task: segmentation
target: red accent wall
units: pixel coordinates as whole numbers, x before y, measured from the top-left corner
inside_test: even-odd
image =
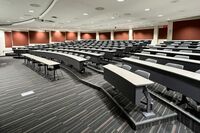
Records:
[[[154,29],[144,29],[142,30],[133,30],[133,39],[137,40],[138,38],[138,40],[147,39],[153,39]]]
[[[96,39],[96,33],[81,33],[81,39],[87,40],[92,39]]]
[[[103,33],[99,33],[99,39],[102,40],[110,40],[111,38],[111,33],[109,32],[105,32]]]
[[[198,20],[192,20],[182,21],[174,22],[173,25],[173,40],[200,40],[200,19],[196,19]]]
[[[118,32],[114,32],[114,40],[129,40],[129,31],[116,31]]]
[[[55,31],[51,31],[51,41],[54,42],[64,42],[65,40],[65,32]]]
[[[167,33],[168,31],[167,27],[162,27],[164,28],[159,28],[158,40],[159,39],[167,39]]]
[[[12,33],[10,32],[6,32],[4,33],[5,35],[5,47],[7,48],[11,48],[12,46]]]
[[[33,31],[29,31],[30,44],[31,43],[36,43],[34,44],[41,43],[49,43],[49,32],[43,32]]]
[[[77,33],[75,32],[66,32],[66,40],[77,40]]]
[[[12,31],[13,46],[24,46],[28,45],[28,32],[16,31]]]

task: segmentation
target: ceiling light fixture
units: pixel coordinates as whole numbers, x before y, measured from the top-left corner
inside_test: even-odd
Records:
[[[111,19],[115,19],[115,17],[111,17]]]
[[[146,8],[145,11],[150,11],[150,8]]]
[[[34,10],[29,10],[30,13],[34,13]]]
[[[87,16],[89,14],[87,13],[83,13],[84,16]]]
[[[159,14],[158,17],[163,17],[163,15],[161,14]]]
[[[124,2],[126,0],[116,0],[119,2]]]

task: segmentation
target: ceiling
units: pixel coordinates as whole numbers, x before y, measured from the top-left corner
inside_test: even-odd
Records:
[[[167,21],[169,21],[192,17],[200,16],[200,0],[124,0],[124,2],[119,2],[116,0],[0,0],[0,29],[11,30],[60,30],[67,31],[65,30],[74,31],[106,31],[115,29],[125,29],[143,27],[151,27],[155,25],[162,25],[167,24]],[[103,10],[96,10],[97,7],[103,7]],[[148,10],[149,7],[149,11],[145,11],[145,9]],[[84,15],[84,13],[88,13]],[[7,26],[4,24],[8,24]]]

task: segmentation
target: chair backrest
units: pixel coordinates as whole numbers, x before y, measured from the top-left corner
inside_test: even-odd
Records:
[[[167,63],[164,65],[177,68],[182,69],[184,68],[184,66],[179,64],[171,63]]]
[[[190,50],[180,50],[180,52],[184,52],[191,53],[193,52]]]
[[[180,58],[189,59],[189,56],[177,55],[176,55],[173,57]]]
[[[142,70],[136,70],[135,73],[147,79],[149,79],[150,75],[150,73]]]
[[[153,63],[157,63],[157,60],[149,58],[148,58],[144,61],[152,62]]]
[[[167,54],[161,53],[156,53],[156,55],[165,56],[167,56]]]
[[[130,58],[136,59],[140,59],[140,57],[136,56],[130,56]]]
[[[196,71],[195,72],[200,74],[200,69]]]
[[[123,63],[122,68],[127,70],[130,71],[132,67],[126,64],[124,64]]]

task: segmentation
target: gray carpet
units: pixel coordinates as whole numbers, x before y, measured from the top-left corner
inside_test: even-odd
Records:
[[[36,133],[45,132],[60,133],[65,132],[76,133],[103,132],[101,133],[120,132],[133,132],[133,131],[126,121],[121,115],[120,111],[111,102],[99,91],[84,85],[79,82],[69,75],[65,73],[63,79],[52,82],[44,78],[40,75],[26,66],[22,65],[23,60],[17,60],[5,57],[7,58],[0,58],[0,64],[5,63],[0,68],[0,133],[17,133],[32,132]],[[20,94],[28,91],[34,91],[34,94],[23,97]]]

